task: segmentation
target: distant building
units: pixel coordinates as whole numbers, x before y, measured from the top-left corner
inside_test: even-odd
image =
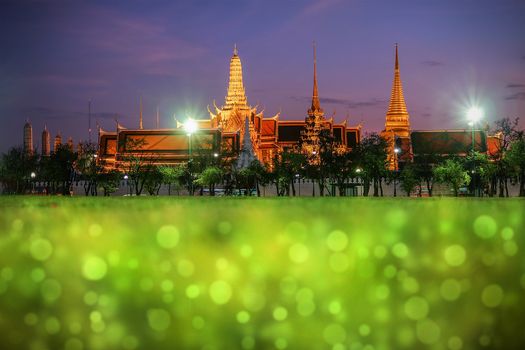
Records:
[[[25,122],[23,134],[24,135],[23,140],[23,149],[26,154],[31,155],[33,154],[34,150],[33,145],[33,141],[32,126],[28,121]]]
[[[42,156],[49,156],[50,154],[50,134],[48,130],[47,131],[47,126],[46,124],[42,133],[42,147],[41,152]]]
[[[55,136],[54,141],[54,145],[53,150],[55,153],[62,144],[62,137],[60,132]]]

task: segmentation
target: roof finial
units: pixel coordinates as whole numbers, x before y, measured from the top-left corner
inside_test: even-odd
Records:
[[[139,129],[143,129],[143,121],[142,104],[142,94],[140,97],[140,106],[139,123]]]
[[[237,56],[238,55],[238,51],[236,43],[234,45],[234,51],[233,52],[234,56]]]
[[[399,66],[398,53],[398,43],[395,43],[395,70],[399,70]]]
[[[156,117],[156,128],[159,129],[160,122],[159,117],[159,107],[157,104]]]

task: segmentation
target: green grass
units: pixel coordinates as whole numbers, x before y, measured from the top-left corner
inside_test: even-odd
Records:
[[[300,199],[160,198],[56,198],[4,197],[0,199],[0,341],[2,349],[393,349],[441,349],[516,348],[525,342],[525,237],[524,200],[304,198]]]

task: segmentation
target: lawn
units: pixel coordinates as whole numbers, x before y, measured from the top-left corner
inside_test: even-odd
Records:
[[[0,208],[0,349],[406,349],[440,349],[517,348],[525,343],[525,201],[517,199],[398,199],[332,198],[268,199],[246,198],[103,198],[1,197]]]

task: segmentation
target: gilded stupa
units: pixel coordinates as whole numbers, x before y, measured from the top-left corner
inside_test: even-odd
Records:
[[[398,170],[398,163],[397,156],[395,152],[396,144],[396,140],[401,139],[410,140],[410,127],[409,114],[406,106],[400,74],[400,70],[398,52],[398,46],[396,43],[395,50],[395,61],[394,78],[392,86],[390,101],[388,110],[386,114],[385,129],[381,132],[382,137],[386,139],[389,145],[388,156],[389,168],[392,170]]]

